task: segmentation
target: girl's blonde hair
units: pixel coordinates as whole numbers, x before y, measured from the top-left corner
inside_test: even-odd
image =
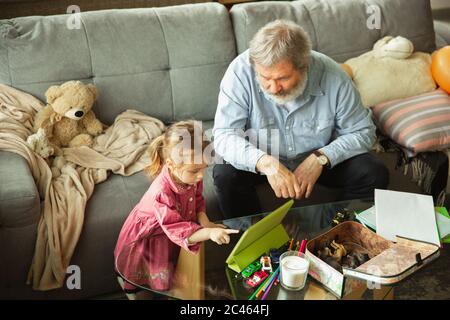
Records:
[[[150,160],[150,164],[144,169],[149,176],[154,177],[160,173],[167,159],[173,159],[173,152],[176,147],[181,147],[177,155],[183,156],[181,153],[187,148],[193,157],[195,155],[191,153],[195,150],[195,145],[201,145],[202,155],[209,143],[205,138],[200,125],[196,120],[186,120],[177,122],[168,127],[164,133],[153,140],[148,148],[148,152]],[[190,143],[186,146],[186,141]]]

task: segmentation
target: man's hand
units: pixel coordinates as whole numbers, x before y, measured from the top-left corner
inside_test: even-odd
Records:
[[[291,172],[283,165],[277,160],[271,156],[267,155],[263,155],[257,162],[256,169],[260,172],[266,174],[268,181],[270,185],[274,191],[277,197],[290,198],[294,198],[298,199],[301,195],[300,190],[301,192],[300,186],[295,175]]]
[[[311,154],[298,166],[294,172],[294,174],[297,179],[300,186],[300,199],[304,196],[308,199],[314,187],[314,186],[322,172],[323,166],[319,162],[316,155]]]

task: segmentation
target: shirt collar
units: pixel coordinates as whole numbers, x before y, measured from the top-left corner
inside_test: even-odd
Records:
[[[324,90],[320,85],[320,81],[322,77],[324,65],[317,59],[315,57],[314,50],[311,53],[311,61],[308,67],[308,76],[307,85],[305,91],[303,95],[307,94],[315,96],[320,96],[324,95]]]

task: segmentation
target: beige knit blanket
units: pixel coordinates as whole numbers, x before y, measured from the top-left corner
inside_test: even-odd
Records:
[[[26,140],[32,133],[34,115],[45,106],[39,100],[28,94],[8,86],[0,84],[0,149],[19,154],[27,160],[43,203],[38,228],[34,255],[27,282],[36,290],[48,290],[63,287],[65,275],[82,229],[86,204],[93,192],[95,185],[107,179],[109,171],[126,177],[143,169],[148,160],[146,149],[151,140],[162,133],[164,126],[162,122],[137,111],[128,110],[119,115],[111,126],[101,135],[96,138],[92,148],[84,147],[63,149],[65,158],[68,162],[62,169],[62,174],[53,180],[51,170],[46,161],[28,147]]]

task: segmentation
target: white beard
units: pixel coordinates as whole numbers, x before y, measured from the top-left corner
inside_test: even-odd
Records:
[[[278,104],[279,105],[284,105],[289,102],[293,101],[301,95],[302,95],[305,89],[307,84],[308,76],[307,72],[304,72],[304,73],[300,79],[298,84],[288,92],[281,95],[274,95],[266,91],[262,86],[258,78],[258,76],[256,77],[258,84],[263,92],[266,98],[274,103]]]

